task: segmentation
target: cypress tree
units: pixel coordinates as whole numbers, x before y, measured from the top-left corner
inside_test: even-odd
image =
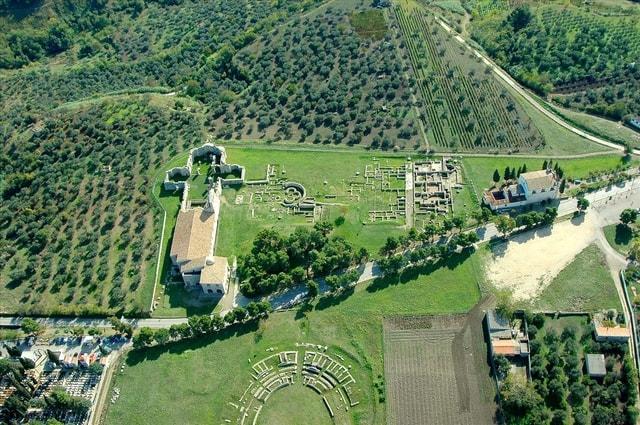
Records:
[[[511,172],[509,167],[508,166],[505,168],[504,175],[504,180],[509,180],[510,176],[511,176]]]
[[[498,170],[499,169],[495,169],[494,173],[493,174],[493,181],[494,183],[498,183],[500,180],[500,174]]]

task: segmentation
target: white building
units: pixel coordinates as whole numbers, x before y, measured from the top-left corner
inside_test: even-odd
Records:
[[[492,211],[503,211],[545,201],[556,199],[558,194],[559,184],[559,180],[552,169],[547,169],[533,172],[523,173],[519,176],[518,183],[506,186],[496,190],[487,190],[484,192],[483,201]]]

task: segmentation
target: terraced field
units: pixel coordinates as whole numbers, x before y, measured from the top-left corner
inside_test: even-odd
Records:
[[[497,151],[532,151],[541,147],[544,138],[509,92],[497,83],[484,66],[465,48],[443,30],[434,18],[418,6],[411,7],[403,3],[394,9],[400,27],[403,33],[410,60],[414,70],[419,91],[424,100],[424,113],[426,117],[430,142],[438,146],[451,149]]]

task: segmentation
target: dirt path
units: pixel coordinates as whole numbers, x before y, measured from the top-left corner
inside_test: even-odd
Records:
[[[529,103],[540,112],[560,126],[586,139],[596,143],[616,150],[623,151],[625,147],[591,135],[569,124],[545,108],[532,97],[527,90],[523,89],[507,72],[503,70],[489,58],[472,47],[450,27],[436,16],[437,22],[448,32],[454,35],[457,40],[468,49],[477,57],[483,61],[487,66],[493,70],[496,75],[520,95]],[[640,156],[640,149],[634,149],[633,153]]]
[[[94,406],[89,422],[90,425],[98,425],[104,412],[105,401],[109,392],[113,374],[116,368],[120,352],[116,350],[112,354],[109,362],[106,368],[104,369],[99,386],[97,394],[97,400]]]

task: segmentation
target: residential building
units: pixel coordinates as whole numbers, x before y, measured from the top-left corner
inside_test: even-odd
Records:
[[[492,357],[498,355],[502,355],[510,357],[518,356],[523,357],[529,356],[529,340],[527,335],[519,329],[512,327],[509,321],[493,309],[488,309],[485,315],[485,320],[490,341],[490,348]]]
[[[525,173],[521,173],[516,184],[507,185],[495,190],[485,190],[483,198],[483,201],[491,210],[500,212],[533,204],[556,199],[558,194],[559,184],[559,180],[552,169],[548,169]]]

